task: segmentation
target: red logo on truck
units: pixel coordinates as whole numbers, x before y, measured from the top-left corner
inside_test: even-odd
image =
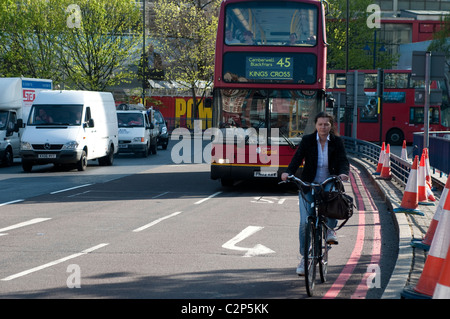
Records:
[[[33,102],[36,96],[35,91],[36,90],[23,90],[23,96],[24,102]]]

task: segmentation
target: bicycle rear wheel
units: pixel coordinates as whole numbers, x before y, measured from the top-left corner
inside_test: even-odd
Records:
[[[315,229],[315,224],[314,219],[310,217],[307,222],[305,236],[304,256],[305,268],[305,280],[306,290],[309,297],[313,296],[316,277],[317,251],[317,243]]]
[[[320,232],[319,230],[320,236],[318,236],[319,241],[318,245],[319,259],[318,261],[319,265],[319,270],[321,281],[321,283],[326,282],[327,278],[328,262],[328,254],[329,246],[327,242],[326,241],[327,231],[327,227],[323,224],[319,224]]]

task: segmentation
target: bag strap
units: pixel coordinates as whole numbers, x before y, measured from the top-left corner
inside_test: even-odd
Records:
[[[349,219],[348,218],[346,219],[339,225],[337,229],[334,230],[337,231],[343,227],[347,222]]]

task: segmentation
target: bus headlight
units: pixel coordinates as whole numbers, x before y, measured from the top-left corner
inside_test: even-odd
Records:
[[[217,160],[218,165],[219,164],[229,164],[230,162],[230,160],[228,159],[221,159],[223,158]]]

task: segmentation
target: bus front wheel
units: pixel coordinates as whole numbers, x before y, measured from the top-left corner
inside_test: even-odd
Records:
[[[404,134],[400,129],[396,128],[389,130],[386,135],[386,141],[391,145],[401,146],[403,142],[404,138]]]

